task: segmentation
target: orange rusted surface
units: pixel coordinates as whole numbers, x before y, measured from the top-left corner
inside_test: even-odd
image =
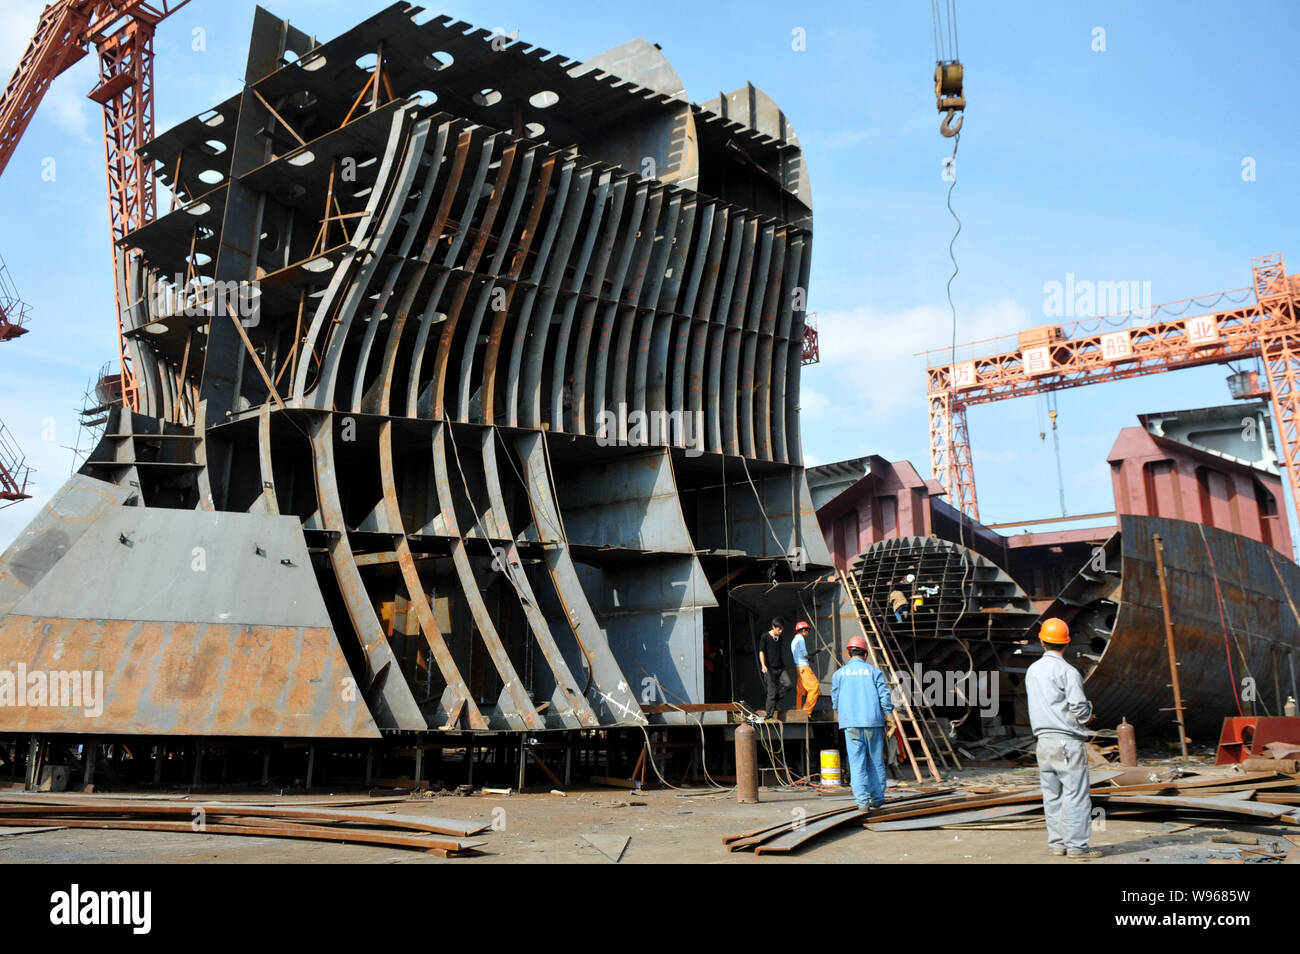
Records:
[[[0,626],[0,732],[354,738],[375,738],[379,735],[330,628],[120,620],[108,621],[9,615]],[[43,681],[50,687],[43,700],[34,692]]]

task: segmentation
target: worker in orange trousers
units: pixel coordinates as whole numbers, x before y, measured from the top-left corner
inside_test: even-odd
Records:
[[[791,653],[796,666],[798,677],[796,692],[796,707],[810,713],[814,710],[820,696],[820,682],[810,665],[809,654],[806,645],[806,634],[811,631],[810,623],[801,620],[795,627],[795,636],[791,643]]]

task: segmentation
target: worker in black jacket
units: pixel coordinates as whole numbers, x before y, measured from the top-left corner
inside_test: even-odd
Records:
[[[785,670],[784,649],[781,638],[786,625],[784,618],[777,617],[772,620],[769,631],[762,635],[759,640],[759,660],[765,683],[766,693],[764,709],[758,714],[764,718],[775,718],[778,703],[781,697],[792,688],[793,682]]]

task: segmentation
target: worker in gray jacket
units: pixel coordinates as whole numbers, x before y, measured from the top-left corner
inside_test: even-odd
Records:
[[[1064,657],[1064,647],[1070,643],[1069,627],[1062,619],[1050,618],[1043,621],[1039,635],[1044,655],[1027,669],[1026,678],[1029,711],[1032,728],[1037,740],[1037,757],[1049,848],[1054,855],[1083,860],[1100,857],[1102,852],[1090,848],[1091,812],[1088,761],[1085,744],[1089,736],[1086,724],[1092,717],[1092,706],[1085,696],[1080,673]]]

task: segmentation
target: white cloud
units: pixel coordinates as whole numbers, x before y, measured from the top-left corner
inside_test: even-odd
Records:
[[[818,391],[811,388],[801,382],[800,393],[800,410],[801,418],[813,418],[821,416],[831,405],[829,399]]]
[[[879,130],[846,130],[832,134],[821,144],[823,148],[831,150],[859,144],[870,139],[873,139],[880,135]]]
[[[927,305],[890,313],[867,305],[850,311],[821,311],[816,317],[821,348],[821,374],[826,377],[840,407],[854,406],[859,413],[892,413],[924,407],[926,394],[925,359],[916,353],[947,346],[951,337],[951,312],[944,306]],[[1013,333],[1033,325],[1027,309],[1009,299],[1001,299],[958,311],[957,344]],[[800,393],[803,406],[814,415],[830,401],[818,394],[810,405],[807,387]]]

